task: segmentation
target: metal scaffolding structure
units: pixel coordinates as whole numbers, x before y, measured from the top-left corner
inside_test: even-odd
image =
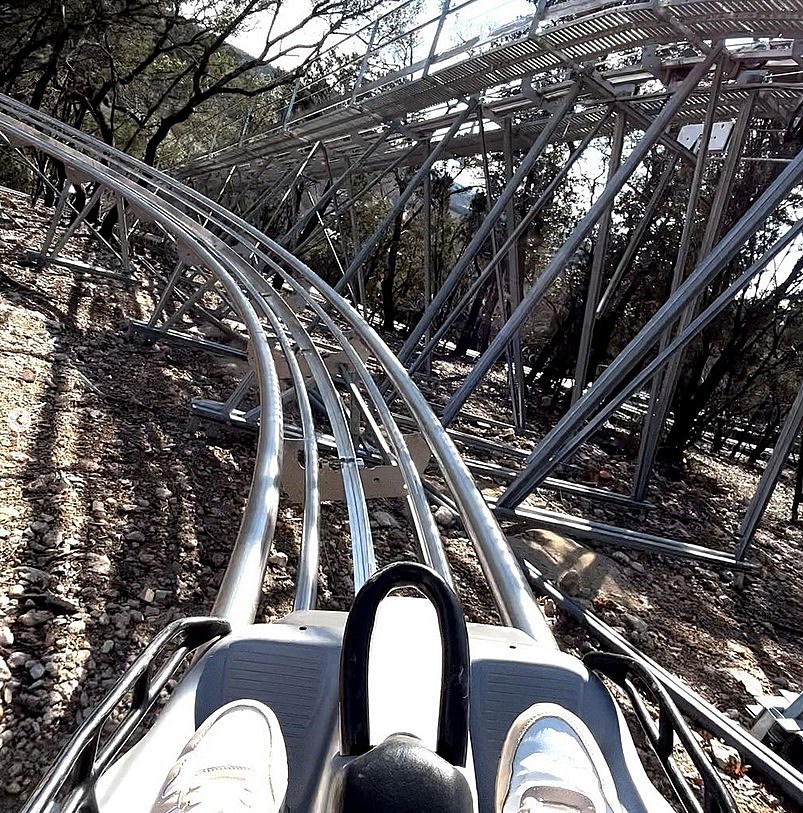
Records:
[[[650,386],[630,503],[620,494],[624,507],[642,509],[681,367],[683,348],[798,237],[800,224],[792,226],[763,257],[698,316],[702,294],[739,260],[743,247],[789,199],[803,177],[803,154],[795,144],[782,154],[754,159],[743,148],[757,126],[784,133],[799,114],[803,96],[803,4],[800,0],[620,2],[608,0],[559,0],[539,3],[533,13],[457,43],[447,36],[474,1],[444,0],[437,14],[380,43],[375,33],[410,6],[407,2],[338,47],[358,54],[329,74],[353,82],[343,93],[306,109],[297,103],[299,88],[318,90],[326,79],[299,79],[289,103],[274,112],[278,124],[233,146],[196,158],[176,173],[205,191],[218,193],[236,166],[238,182],[227,186],[224,199],[235,208],[273,182],[284,195],[298,183],[310,190],[310,204],[281,239],[296,254],[342,228],[344,214],[388,172],[405,166],[410,178],[374,231],[357,246],[353,227],[351,256],[336,260],[344,272],[335,289],[365,303],[364,268],[384,235],[416,194],[427,196],[430,171],[439,161],[498,153],[504,167],[504,186],[491,194],[486,163],[487,212],[465,248],[436,291],[427,271],[423,315],[411,328],[398,357],[412,374],[429,364],[432,352],[442,346],[480,292],[495,279],[500,327],[441,413],[442,424],[450,427],[492,368],[502,361],[507,369],[512,426],[519,432],[526,426],[526,389],[521,337],[537,308],[590,238],[594,244],[570,409],[532,450],[522,469],[508,478],[494,509],[590,538],[742,566],[755,528],[801,426],[794,406],[753,502],[748,507],[733,551],[693,550],[679,542],[537,511],[522,504],[537,486],[553,487],[552,474],[631,396]],[[662,212],[668,190],[685,166],[691,173],[669,297],[609,367],[596,378],[588,365],[595,331],[627,269],[636,262],[652,220]],[[530,262],[522,255],[528,226],[571,175],[573,166],[601,144],[610,152],[606,182],[552,258]],[[616,215],[617,196],[652,160],[664,167],[616,269],[608,269],[607,239]],[[526,178],[554,143],[571,143],[571,155],[542,195],[520,219],[512,203]],[[775,169],[752,207],[726,228],[735,179],[749,160],[766,160]],[[388,50],[402,37],[417,41],[411,64],[386,69]],[[703,200],[704,179],[718,169],[713,201]],[[699,246],[693,232],[703,216],[707,224]],[[609,499],[605,491],[591,489],[591,498]]]

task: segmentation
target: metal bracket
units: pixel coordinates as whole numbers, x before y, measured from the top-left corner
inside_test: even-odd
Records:
[[[344,365],[351,369],[352,365],[348,356],[344,350],[340,350],[321,355],[325,366],[334,379],[339,376],[340,367]],[[283,382],[290,382],[292,378],[287,360],[280,346],[277,342],[270,347],[273,357],[278,377]],[[312,377],[304,351],[297,348],[296,355],[300,369],[305,381]],[[349,337],[350,342],[363,362],[367,362],[370,354],[364,344],[353,337]],[[248,358],[250,368],[255,369],[255,361],[252,356],[249,342]]]
[[[65,164],[64,167],[66,178],[74,185],[79,185],[96,183],[96,179],[86,172],[70,164]]]
[[[767,744],[787,758],[794,766],[799,768],[803,759],[803,707],[803,695],[782,690],[779,695],[757,697],[755,704],[748,705],[747,709],[754,719],[749,731],[752,736]]]
[[[378,465],[361,465],[359,473],[366,499],[405,497],[406,489],[400,468],[394,464],[380,464]],[[293,503],[304,503],[304,467],[299,459],[303,449],[303,440],[285,440],[281,479],[282,489]],[[346,498],[343,478],[339,469],[323,461],[319,470],[319,491],[321,501],[344,502]],[[431,453],[428,445],[420,432],[404,436],[416,469],[422,475],[429,463]]]

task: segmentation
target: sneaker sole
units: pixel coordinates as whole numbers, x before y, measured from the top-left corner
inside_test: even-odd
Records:
[[[536,704],[525,710],[516,718],[509,729],[502,748],[496,781],[495,808],[496,813],[501,813],[508,794],[511,782],[514,756],[526,732],[532,724],[544,718],[553,717],[569,724],[588,754],[597,773],[603,797],[607,806],[613,810],[617,810],[618,796],[612,775],[600,748],[587,726],[579,717],[557,704],[544,702]]]

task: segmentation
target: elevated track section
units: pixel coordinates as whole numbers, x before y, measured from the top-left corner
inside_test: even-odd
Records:
[[[293,163],[293,156],[319,141],[325,144],[330,162],[348,162],[363,152],[373,133],[399,121],[408,140],[423,142],[448,127],[450,116],[437,115],[439,110],[463,98],[481,95],[490,119],[510,117],[523,143],[532,138],[558,97],[568,90],[561,75],[588,70],[592,75],[561,137],[580,138],[587,130],[584,119],[592,118],[606,95],[651,118],[667,95],[649,93],[649,84],[662,79],[670,85],[691,61],[676,57],[682,45],[706,51],[713,42],[735,40],[742,43],[727,54],[731,76],[758,64],[765,70],[760,79],[768,98],[764,103],[779,122],[789,118],[799,100],[800,39],[803,35],[803,8],[794,3],[745,3],[655,2],[626,4],[606,2],[566,2],[549,4],[547,8],[454,47],[438,48],[442,20],[472,7],[473,1],[444,3],[444,14],[412,31],[409,36],[429,37],[427,58],[368,82],[364,74],[393,42],[369,50],[339,72],[353,68],[355,80],[351,92],[308,109],[296,110],[293,102],[275,113],[281,124],[238,144],[198,158],[180,170],[180,176],[198,179],[227,172],[235,164],[240,172],[268,171],[272,177]],[[746,90],[725,85],[718,91],[723,94],[717,116],[730,117]],[[698,122],[705,108],[704,94],[696,91],[687,101],[680,116]],[[476,137],[455,145],[456,155],[477,154],[481,148]],[[381,166],[383,160],[375,156],[370,168]],[[778,87],[770,79],[780,73]],[[390,164],[396,156],[388,155],[384,160]],[[782,80],[790,75],[788,88]]]
[[[792,222],[762,257],[745,259],[746,242],[789,205],[800,178],[803,5],[794,3],[566,2],[540,4],[533,13],[466,41],[443,41],[450,22],[473,3],[445,2],[440,14],[377,44],[373,39],[379,23],[339,47],[358,54],[328,76],[351,77],[347,92],[313,105],[296,103],[298,87],[320,95],[323,80],[299,78],[287,105],[275,110],[276,125],[237,144],[195,159],[177,173],[255,221],[273,226],[294,191],[303,203],[278,241],[301,256],[327,239],[343,275],[335,287],[362,301],[366,265],[395,219],[414,199],[428,209],[426,180],[432,167],[445,160],[475,158],[488,172],[487,155],[497,152],[506,166],[503,186],[489,195],[486,217],[447,276],[426,288],[420,321],[412,328],[399,357],[411,373],[420,370],[439,343],[448,340],[474,300],[495,286],[508,307],[494,318],[502,325],[466,382],[456,390],[441,419],[451,424],[489,370],[503,357],[509,369],[511,422],[518,431],[524,427],[526,391],[521,334],[581,248],[590,246],[594,255],[576,367],[572,410],[532,452],[527,467],[498,501],[498,509],[512,511],[614,411],[606,400],[659,345],[662,360],[616,396],[618,406],[640,386],[652,386],[632,497],[632,508],[643,504],[684,347],[746,287],[786,252],[795,252],[801,224]],[[626,353],[586,393],[595,327],[630,269],[635,268],[652,221],[661,215],[676,177],[685,178],[686,206],[666,304],[633,340]],[[571,183],[572,174],[600,144],[612,153],[607,183],[551,259],[529,259],[525,252],[527,229],[557,191]],[[658,183],[645,195],[645,209],[622,257],[609,269],[608,244],[619,192],[643,178],[648,161],[664,167]],[[382,182],[382,173],[408,168],[407,185],[393,196],[391,209],[369,236],[342,233],[349,207]],[[567,163],[526,213],[516,213],[513,201],[526,176],[543,162],[548,145],[569,144]],[[726,230],[736,179],[755,160],[768,166],[764,194]],[[738,532],[734,563],[740,564],[772,488],[774,461]],[[749,269],[696,319],[701,296],[733,263]],[[417,43],[412,64],[381,72],[387,50],[406,36]],[[749,145],[763,138],[774,139],[774,154],[751,155]],[[588,536],[608,539],[608,529],[588,528]],[[693,234],[703,217],[707,223],[701,239]],[[405,7],[383,19],[384,29]],[[714,191],[702,191],[716,172]],[[785,460],[789,450],[782,444],[776,454]],[[354,44],[369,41],[367,51]]]

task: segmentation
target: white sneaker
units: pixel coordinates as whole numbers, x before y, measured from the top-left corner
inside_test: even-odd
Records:
[[[262,813],[278,813],[287,791],[288,773],[285,744],[277,718],[272,710],[256,700],[240,700],[227,704],[208,717],[192,737],[171,769],[151,809],[151,813],[233,813],[238,810],[258,810]]]
[[[509,730],[501,753],[496,782],[495,813],[622,813],[610,770],[592,734],[578,717],[555,704],[542,703],[534,705],[519,715]]]

